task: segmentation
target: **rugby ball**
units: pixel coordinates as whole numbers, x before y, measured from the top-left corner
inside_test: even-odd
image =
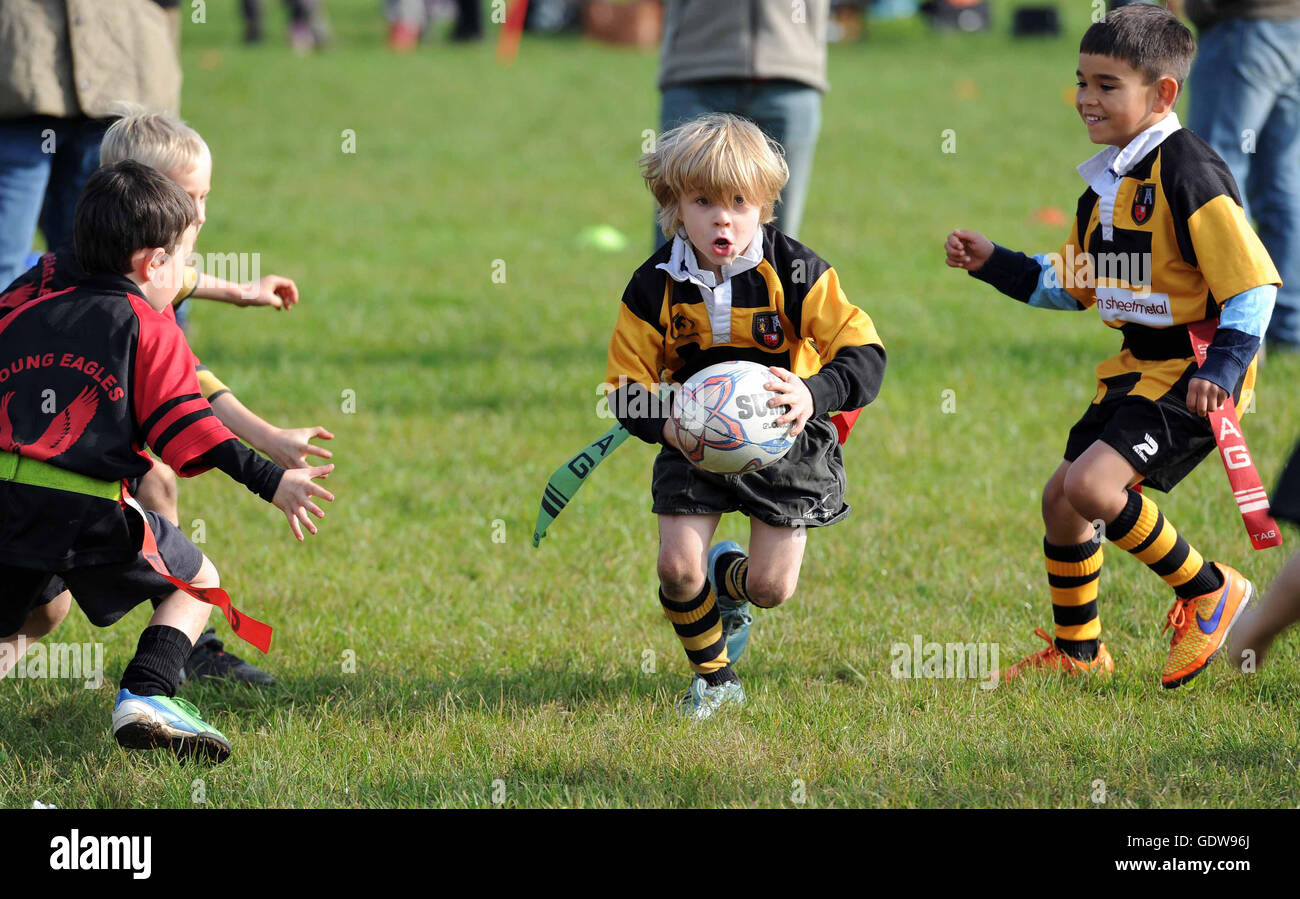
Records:
[[[781,396],[763,386],[777,378],[766,366],[747,361],[732,361],[709,366],[691,377],[679,388],[672,414],[679,443],[683,452],[692,463],[703,470],[719,474],[736,474],[757,471],[780,460],[795,442],[788,432],[794,423],[775,424],[789,406],[768,406],[769,400]]]

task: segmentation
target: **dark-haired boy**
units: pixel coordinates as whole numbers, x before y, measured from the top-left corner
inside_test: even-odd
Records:
[[[1112,671],[1113,662],[1100,638],[1096,599],[1103,552],[1092,522],[1103,522],[1110,543],[1136,556],[1173,588],[1176,598],[1166,620],[1174,632],[1161,683],[1175,688],[1205,670],[1255,590],[1249,581],[1228,565],[1210,562],[1182,538],[1138,484],[1168,492],[1216,446],[1206,415],[1253,387],[1254,359],[1270,316],[1280,277],[1244,216],[1236,186],[1225,164],[1201,139],[1181,128],[1173,109],[1195,53],[1195,38],[1170,12],[1139,3],[1115,11],[1086,31],[1080,46],[1076,107],[1093,142],[1110,145],[1078,168],[1089,187],[1079,200],[1074,226],[1059,258],[1025,256],[994,245],[979,232],[955,230],[946,242],[947,261],[1032,307],[1074,310],[1096,306],[1106,324],[1123,332],[1122,352],[1097,367],[1098,390],[1091,406],[1071,431],[1062,462],[1044,488],[1045,554],[1056,629],[1054,641],[1039,629],[1049,645],[1008,670],[1007,679],[1035,671],[1059,671],[1073,675]],[[1194,362],[1188,325],[1219,319],[1204,366]]]
[[[38,604],[46,586],[55,575],[65,581],[93,625],[109,626],[145,599],[162,598],[123,676],[113,715],[114,737],[126,748],[170,747],[179,754],[224,760],[231,746],[188,702],[174,698],[181,669],[212,608],[157,570],[159,566],[190,588],[216,588],[220,582],[214,565],[163,516],[141,509],[121,488],[150,470],[143,443],[183,477],[217,467],[282,510],[301,541],[300,522],[316,533],[308,515],[324,516],[311,497],[334,498],[311,479],[329,474],[333,465],[287,471],[247,449],[217,418],[200,394],[189,349],[175,321],[161,314],[174,296],[195,237],[195,204],[179,186],[153,169],[132,161],[101,167],[88,181],[75,215],[75,256],[86,276],[76,287],[35,297],[0,319],[0,634],[20,644],[0,657],[15,661],[26,642],[44,636],[62,615]]]

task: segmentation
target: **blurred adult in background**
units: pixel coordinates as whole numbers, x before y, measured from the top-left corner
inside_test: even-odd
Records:
[[[1248,216],[1253,216],[1260,237],[1283,279],[1267,335],[1270,345],[1300,350],[1300,0],[1186,0],[1185,12],[1198,29],[1199,49],[1188,82],[1190,95],[1188,126],[1211,145],[1229,166],[1237,182]]]
[[[289,42],[297,52],[306,53],[324,46],[331,38],[321,0],[283,0],[290,17],[289,32]],[[240,0],[245,23],[245,43],[260,43],[265,37],[263,14],[264,0]]]
[[[71,248],[73,212],[87,178],[98,165],[100,144],[115,103],[124,100],[175,113],[179,110],[181,73],[175,48],[175,0],[1,0],[0,5],[0,289],[24,271],[38,223],[50,250]],[[171,47],[173,52],[159,52],[159,47]]]
[[[385,0],[385,11],[389,24],[388,40],[390,48],[398,52],[409,52],[414,49],[432,24],[443,19],[443,9],[453,5],[447,0]],[[449,36],[452,41],[473,41],[483,38],[483,24],[481,0],[454,0],[454,26]]]
[[[794,5],[787,0],[664,0],[663,40],[658,85],[662,93],[660,133],[709,111],[731,113],[749,118],[784,148],[790,178],[775,209],[775,225],[791,238],[798,238],[821,120],[821,96],[829,87],[826,77],[826,45],[830,0],[809,0]],[[670,239],[655,227],[656,246]]]

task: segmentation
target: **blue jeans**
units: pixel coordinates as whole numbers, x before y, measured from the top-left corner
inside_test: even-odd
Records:
[[[670,87],[663,91],[660,122],[661,133],[688,120],[710,112],[734,113],[750,119],[784,148],[790,178],[775,208],[776,227],[796,240],[802,219],[812,168],[813,158],[821,123],[821,93],[814,88],[796,82],[779,80],[760,82],[726,79],[694,82]],[[656,224],[654,228],[655,249],[667,240]]]
[[[101,120],[31,117],[22,119],[0,120],[0,291],[26,270],[25,263],[38,223],[50,250],[70,249],[73,241],[73,214],[86,180],[98,166],[100,144],[109,121]]]
[[[1188,126],[1211,145],[1227,163],[1238,184],[1248,216],[1253,216],[1261,239],[1284,280],[1267,335],[1271,340],[1300,347],[1300,19],[1278,20],[1229,19],[1203,32],[1189,82],[1190,98]]]

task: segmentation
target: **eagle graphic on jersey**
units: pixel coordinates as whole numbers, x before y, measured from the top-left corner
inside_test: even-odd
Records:
[[[10,391],[0,398],[0,450],[8,452],[20,452],[23,456],[41,461],[46,461],[63,453],[77,442],[94,416],[98,405],[98,397],[93,387],[88,386],[66,407],[57,413],[44,432],[34,443],[24,444],[15,441],[8,409],[14,393]]]

